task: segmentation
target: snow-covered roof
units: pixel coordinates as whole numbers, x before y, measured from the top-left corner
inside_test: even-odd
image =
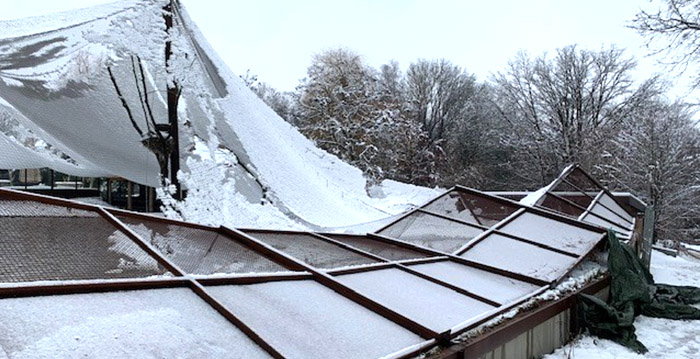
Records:
[[[296,358],[353,358],[406,357],[468,331],[557,284],[605,238],[605,229],[459,186],[372,234],[358,235],[288,231],[254,230],[206,226],[9,190],[0,189],[0,311],[1,321],[0,347],[9,358],[52,350],[53,357],[68,357],[78,352],[141,358],[145,347],[152,356],[166,357],[179,355]],[[184,341],[177,341],[178,333],[198,333]]]

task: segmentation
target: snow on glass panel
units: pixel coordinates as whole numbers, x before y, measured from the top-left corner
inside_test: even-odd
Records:
[[[119,219],[142,238],[149,242],[165,256],[187,273],[205,275],[221,273],[228,273],[277,272],[286,270],[285,268],[226,236],[220,234],[213,230],[206,230],[179,225],[148,220],[142,218],[136,219],[130,217],[120,216]]]
[[[380,358],[423,341],[420,337],[379,315],[344,297],[316,282],[310,281],[285,281],[243,285],[210,286],[206,289],[238,317],[264,338],[286,358],[312,359],[339,358]]]
[[[323,269],[331,269],[366,264],[377,263],[377,260],[365,256],[331,243],[326,242],[309,234],[265,231],[255,231],[245,230],[246,233],[273,247],[306,263],[315,267]]]
[[[577,258],[571,257],[497,234],[492,234],[460,256],[466,259],[530,277],[550,282],[555,280],[566,273],[575,263]]]
[[[412,265],[410,267],[415,270],[469,291],[475,294],[502,304],[506,304],[523,296],[534,292],[540,288],[535,285],[486,271],[449,261],[444,261],[440,262]]]
[[[0,282],[27,282],[34,281],[100,279],[145,277],[165,274],[166,270],[158,264],[156,260],[145,252],[132,240],[101,217],[82,216],[76,217],[14,217],[0,217]]]
[[[628,229],[612,223],[602,218],[589,213],[581,219],[582,221],[596,225],[600,226],[607,229],[612,229],[618,233],[627,237],[631,236],[631,231]]]
[[[233,325],[188,289],[178,288],[115,292],[0,299],[0,352],[8,358],[171,358],[269,358],[270,356]]]
[[[581,255],[588,253],[598,242],[602,238],[602,233],[596,232],[565,223],[536,214],[532,213],[524,213],[515,219],[498,230],[498,231],[510,234],[565,251]]]
[[[426,206],[425,209],[431,211],[459,219],[471,223],[484,226],[489,227],[497,223],[511,214],[516,210],[515,206],[509,205],[499,201],[493,200],[485,196],[480,196],[466,193],[455,190],[448,193]]]
[[[620,227],[625,228],[631,228],[632,224],[626,221],[620,216],[614,212],[605,207],[598,201],[590,210],[590,212],[604,218]]]
[[[343,275],[336,277],[340,282],[393,310],[437,332],[443,332],[495,308],[487,304],[471,298],[450,289],[397,269],[385,269],[366,272]]]
[[[366,236],[352,235],[339,235],[327,234],[326,236],[343,243],[365,251],[389,260],[404,260],[422,258],[428,257],[426,255],[416,251],[393,244],[376,240]]]
[[[624,209],[612,198],[608,194],[604,193],[599,199],[599,202],[622,218],[631,223],[634,218]]]
[[[470,226],[421,212],[415,212],[379,232],[382,235],[398,239],[421,246],[447,253],[453,252],[468,242],[484,230]]]

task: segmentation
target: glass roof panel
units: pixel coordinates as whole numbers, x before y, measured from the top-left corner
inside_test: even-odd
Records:
[[[539,287],[529,283],[520,281],[496,274],[450,261],[444,261],[440,262],[410,265],[410,268],[466,290],[483,297],[500,303],[505,304],[531,293],[535,292]]]
[[[488,311],[495,308],[452,290],[397,269],[384,269],[374,271],[343,275],[335,277],[342,283],[395,311],[437,332],[442,332]]]
[[[611,210],[620,217],[624,219],[630,223],[634,221],[633,215],[631,215],[624,209],[612,198],[608,194],[604,193],[599,199],[599,202],[605,206],[610,210]]]
[[[497,234],[492,234],[460,256],[467,259],[494,267],[550,282],[555,280],[566,273],[576,262],[577,258],[571,257]]]
[[[318,359],[333,358],[379,358],[423,341],[420,337],[377,314],[359,305],[314,281],[285,281],[243,285],[210,286],[206,289],[230,310],[264,338],[284,356],[290,358]]]
[[[555,248],[580,255],[588,253],[601,239],[602,233],[596,232],[565,223],[536,214],[532,213],[526,212],[499,229],[499,232],[507,233]]]
[[[596,214],[621,227],[631,229],[632,224],[624,220],[618,215],[614,212],[605,207],[598,201],[590,210],[590,212]]]
[[[207,358],[227,357],[256,359],[271,357],[233,325],[188,289],[176,288],[115,292],[0,299],[0,350],[10,358],[76,358],[80,357],[103,358]]]
[[[631,236],[631,231],[627,228],[625,228],[615,224],[613,224],[601,218],[589,213],[584,217],[581,220],[585,222],[597,225],[607,229],[611,228],[615,231],[627,237]]]
[[[429,214],[420,212],[415,212],[379,232],[379,234],[397,239],[421,246],[447,253],[452,253],[468,242],[473,238],[483,232],[482,229],[473,227]]]

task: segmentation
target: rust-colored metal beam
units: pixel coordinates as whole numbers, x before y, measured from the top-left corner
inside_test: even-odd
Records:
[[[54,283],[47,282],[35,283],[14,283],[10,285],[0,285],[0,298],[14,298],[36,296],[65,295],[108,292],[119,291],[153,289],[187,287],[189,283],[188,279],[181,277],[170,277],[154,278],[149,278],[120,279],[112,280],[95,280],[73,281],[69,282],[61,281],[57,281]]]
[[[99,207],[97,206],[81,203],[75,201],[38,194],[9,189],[0,188],[0,199],[19,200],[33,201],[46,204],[95,212]]]
[[[277,275],[273,274],[267,275],[241,276],[213,277],[209,278],[196,276],[193,279],[206,286],[233,285],[243,285],[265,283],[271,282],[288,281],[312,280],[313,276],[309,273],[302,272],[297,274],[283,274]]]

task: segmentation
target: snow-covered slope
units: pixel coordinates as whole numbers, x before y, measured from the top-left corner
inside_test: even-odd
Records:
[[[181,182],[190,191],[187,200],[176,205],[185,219],[206,223],[253,227],[340,227],[376,221],[422,203],[436,194],[433,190],[388,181],[371,192],[384,195],[368,197],[362,172],[319,149],[258,99],[215,53],[182,7],[176,7],[174,25],[169,38],[173,41],[172,74],[166,74],[164,61],[165,27],[162,15],[163,0],[126,0],[115,3],[56,15],[0,23],[0,108],[6,121],[0,121],[0,168],[35,167],[47,166],[62,172],[86,176],[117,176],[152,186],[159,185],[159,167],[154,155],[140,143],[146,138],[138,133],[136,126],[144,132],[148,127],[144,94],[148,92],[150,109],[159,123],[167,123],[165,96],[166,81],[176,80],[183,86],[179,110],[180,124]],[[132,124],[116,91],[115,81],[135,119]],[[143,82],[139,74],[138,60],[144,64]]]

